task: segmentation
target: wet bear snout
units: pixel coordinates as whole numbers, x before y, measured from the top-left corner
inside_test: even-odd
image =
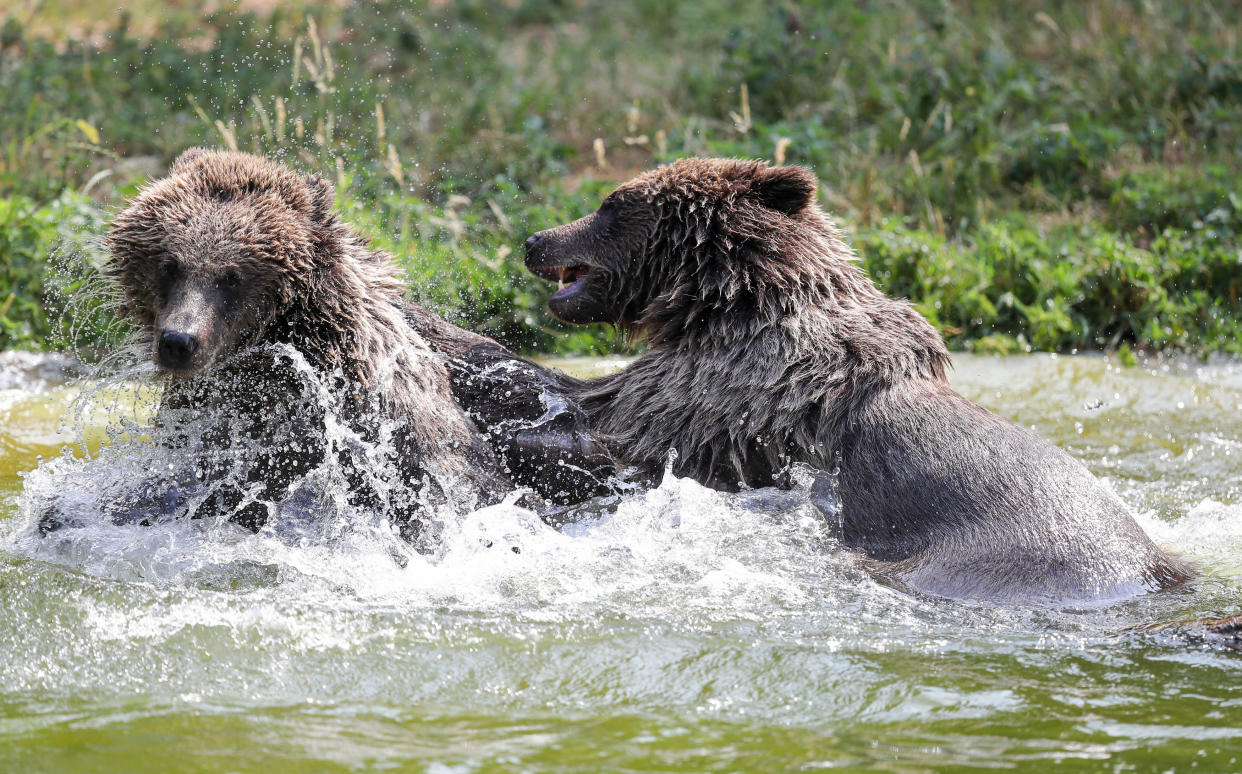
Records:
[[[548,245],[547,231],[542,231],[531,234],[525,241],[525,262],[528,266],[537,265],[544,260]]]
[[[160,363],[164,368],[177,369],[185,368],[192,359],[199,346],[198,338],[186,332],[168,329],[163,331],[160,339],[158,352]]]

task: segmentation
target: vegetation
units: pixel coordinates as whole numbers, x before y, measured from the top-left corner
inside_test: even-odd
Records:
[[[689,154],[738,155],[809,165],[822,178],[821,200],[850,231],[869,271],[889,293],[910,297],[957,347],[992,351],[1100,349],[1242,351],[1242,191],[1242,64],[1238,4],[1116,0],[978,4],[945,0],[874,0],[870,2],[513,0],[245,4],[227,11],[145,0],[101,21],[86,2],[50,1],[0,20],[0,348],[97,342],[94,321],[69,330],[49,320],[47,265],[52,245],[68,236],[87,259],[67,275],[69,285],[86,280],[98,252],[83,235],[99,234],[110,210],[187,145],[210,144],[262,152],[333,178],[346,216],[405,262],[414,293],[450,317],[527,351],[601,351],[623,345],[612,331],[560,327],[543,311],[548,287],[523,271],[520,246],[527,233],[587,213],[615,182],[651,165]]]

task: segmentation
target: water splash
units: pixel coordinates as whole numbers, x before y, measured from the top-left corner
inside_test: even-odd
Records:
[[[533,732],[540,750],[631,724],[637,748],[674,732],[731,745],[761,736],[783,750],[819,735],[952,740],[954,752],[1036,734],[1027,747],[1035,756],[1088,727],[1092,746],[1191,743],[1236,732],[1237,654],[1131,629],[1144,622],[1229,612],[1242,588],[1237,506],[1226,481],[1204,488],[1192,467],[1162,462],[1152,452],[1144,477],[1112,477],[1130,502],[1154,502],[1139,518],[1160,542],[1201,562],[1209,572],[1194,588],[1100,609],[1021,609],[918,598],[880,584],[837,541],[838,527],[808,471],[790,470],[795,489],[724,494],[669,475],[658,487],[602,499],[575,510],[558,530],[515,500],[443,518],[436,551],[417,552],[374,518],[324,518],[313,494],[331,483],[312,477],[286,513],[305,513],[252,533],[220,519],[168,519],[145,527],[97,517],[42,537],[31,529],[31,501],[78,488],[86,501],[148,470],[158,431],[149,421],[160,391],[140,369],[73,388],[90,396],[73,412],[82,438],[106,435],[110,442],[88,459],[57,456],[29,475],[20,516],[0,521],[0,585],[7,597],[0,623],[0,667],[9,714],[0,729],[33,750],[48,733],[115,733],[114,742],[182,721],[200,733],[205,722],[240,744],[293,745],[318,732],[367,742],[345,761],[360,765],[377,749],[438,732],[460,747],[462,759],[479,759],[479,738],[497,739],[496,762]],[[966,360],[959,372],[986,366],[1016,410],[1063,425],[1104,388],[1108,405],[1092,411],[1085,436],[1107,433],[1131,455],[1165,445],[1166,404],[1199,387],[1140,373],[1063,379],[1048,385],[1044,363]],[[1211,401],[1179,418],[1218,435],[1234,432]],[[1112,429],[1093,419],[1132,406],[1112,393],[1150,404]],[[52,466],[62,466],[81,486],[62,485]],[[1030,367],[1039,379],[1005,372]],[[1170,488],[1174,499],[1149,499]]]
[[[798,611],[896,605],[895,621],[926,621],[926,610],[970,610],[973,617],[981,608],[916,599],[890,589],[865,574],[853,554],[838,547],[841,525],[832,476],[797,466],[788,471],[791,490],[762,489],[733,494],[718,493],[667,473],[660,487],[598,499],[549,517],[522,507],[517,497],[478,511],[435,510],[435,544],[409,545],[394,532],[386,508],[396,498],[419,494],[392,484],[390,431],[368,440],[342,418],[338,397],[295,351],[280,350],[266,355],[292,367],[303,384],[302,396],[322,414],[325,443],[321,461],[276,501],[268,502],[269,522],[257,535],[228,522],[228,513],[193,519],[210,493],[203,466],[226,469],[234,484],[245,486],[246,456],[256,451],[249,440],[221,450],[202,446],[215,430],[191,413],[173,426],[153,427],[149,421],[160,394],[149,365],[135,364],[84,384],[68,415],[81,440],[102,422],[108,442],[86,458],[67,450],[27,474],[16,520],[9,522],[4,546],[11,552],[113,580],[225,588],[284,583],[290,578],[368,599],[396,601],[425,608],[503,609],[522,616],[530,609],[603,610],[615,614],[636,610],[653,617],[719,610],[753,621]],[[1229,565],[1236,540],[1215,551],[1235,508],[1206,501],[1174,524],[1149,512],[1140,518],[1157,540],[1209,563]],[[37,526],[52,502],[74,527],[43,534]],[[359,471],[380,496],[368,509],[349,496]],[[1028,613],[986,615],[1012,623]],[[1126,613],[1095,612],[1106,619],[1124,620]],[[1121,611],[1145,610],[1148,603],[1135,602]],[[166,443],[171,433],[186,444]]]

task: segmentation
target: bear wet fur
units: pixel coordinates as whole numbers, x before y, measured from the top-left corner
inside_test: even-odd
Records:
[[[655,477],[675,450],[674,472],[722,490],[783,484],[791,463],[804,463],[821,472],[835,471],[844,545],[865,553],[879,573],[911,588],[943,596],[1009,601],[1052,602],[1113,598],[1176,585],[1192,571],[1154,545],[1117,497],[1075,460],[1051,443],[961,397],[947,385],[948,353],[936,330],[905,301],[884,297],[856,264],[854,254],[815,202],[818,180],[806,169],[732,160],[688,159],[638,176],[607,196],[595,213],[528,239],[526,265],[536,274],[564,285],[548,302],[552,313],[571,323],[605,322],[629,328],[648,341],[649,351],[620,373],[567,386],[621,462],[639,466]]]
[[[407,320],[445,360],[454,397],[484,432],[504,465],[504,471],[516,485],[532,489],[553,506],[571,505],[618,492],[617,466],[607,447],[592,429],[587,415],[568,394],[575,380],[518,356],[495,341],[446,322],[416,303],[406,304]]]
[[[449,504],[460,510],[496,502],[511,486],[485,439],[453,399],[447,368],[405,318],[404,286],[390,255],[368,248],[366,240],[334,216],[332,185],[317,176],[304,176],[274,162],[248,154],[192,149],[175,160],[167,177],[147,187],[118,216],[105,240],[111,256],[106,268],[124,293],[123,309],[146,342],[151,357],[167,378],[156,422],[166,428],[207,417],[204,445],[246,444],[245,481],[222,486],[196,508],[199,516],[223,513],[253,529],[264,524],[270,503],[279,499],[289,485],[324,462],[327,453],[349,458],[349,449],[328,447],[323,398],[313,395],[290,357],[272,354],[274,344],[293,349],[319,377],[351,431],[369,443],[384,437],[391,452],[378,481],[355,464],[350,469],[351,496],[362,506],[381,507],[408,539],[420,534],[425,506]],[[207,478],[228,473],[217,468]]]

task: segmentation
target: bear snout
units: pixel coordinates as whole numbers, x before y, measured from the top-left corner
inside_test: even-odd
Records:
[[[525,264],[529,267],[537,266],[543,261],[547,239],[547,231],[540,231],[530,235],[525,241],[524,245],[525,249]]]
[[[177,330],[167,329],[161,333],[158,348],[158,357],[161,367],[173,370],[182,370],[188,367],[199,347],[199,338],[189,333]]]

